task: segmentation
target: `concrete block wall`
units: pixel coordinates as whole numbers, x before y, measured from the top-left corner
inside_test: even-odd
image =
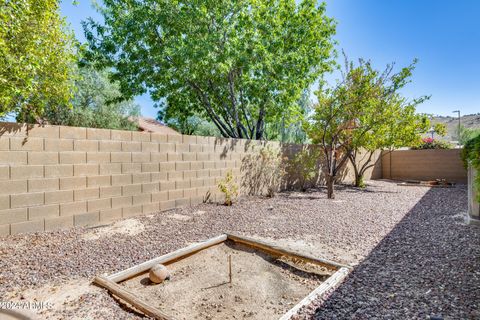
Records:
[[[99,224],[144,213],[151,213],[176,207],[200,203],[209,193],[211,201],[219,197],[217,184],[231,168],[238,176],[246,141],[179,135],[163,135],[150,133],[56,126],[39,126],[2,123],[0,127],[0,235],[4,235]]]
[[[398,150],[391,152],[382,152],[382,175],[384,179],[419,180],[425,180],[446,179],[447,181],[465,184],[467,181],[467,171],[464,167],[460,157],[461,149],[442,149],[434,150]]]
[[[260,151],[265,148],[271,148],[279,151],[285,161],[303,147],[296,145],[283,145],[277,142],[268,142],[179,135],[167,135],[151,133],[61,126],[44,126],[9,123],[0,123],[0,235],[69,228],[75,226],[88,226],[108,223],[117,219],[156,212],[182,206],[194,205],[206,200],[223,202],[223,196],[218,190],[218,182],[225,177],[228,171],[232,170],[239,186],[241,194],[263,194],[271,178],[267,175]],[[279,188],[293,186],[296,180],[294,173],[289,173],[278,184]],[[341,177],[344,181],[353,181],[348,167]],[[378,168],[368,173],[366,179],[380,177]],[[316,181],[322,181],[320,172]]]

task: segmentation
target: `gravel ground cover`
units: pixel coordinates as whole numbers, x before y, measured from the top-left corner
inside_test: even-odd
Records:
[[[96,274],[115,272],[198,241],[226,232],[233,232],[265,239],[320,257],[356,266],[353,273],[326,301],[318,301],[303,310],[299,318],[334,319],[415,318],[442,317],[446,319],[479,319],[480,265],[480,232],[478,228],[464,225],[460,215],[466,211],[466,187],[431,189],[423,187],[401,187],[387,181],[374,181],[364,190],[339,186],[335,200],[327,200],[324,190],[315,190],[307,193],[287,192],[270,199],[254,197],[244,199],[232,207],[207,204],[121,221],[112,226],[91,229],[83,228],[39,234],[13,236],[0,239],[0,301],[48,301],[47,308],[36,311],[43,319],[135,319],[141,316],[120,305],[106,291],[88,284]]]
[[[466,210],[464,187],[453,189],[431,189],[392,231],[388,236],[384,238],[360,264],[346,281],[331,295],[327,301],[316,310],[314,319],[473,319],[480,319],[480,228],[471,226],[465,226],[462,222],[463,218],[456,214]]]

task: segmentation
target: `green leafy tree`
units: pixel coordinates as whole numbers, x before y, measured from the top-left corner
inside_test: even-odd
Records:
[[[379,114],[370,114],[363,119],[364,123],[371,128],[365,134],[357,139],[353,139],[350,146],[351,150],[349,158],[351,164],[354,170],[355,180],[354,185],[357,187],[364,187],[364,176],[367,170],[371,168],[375,165],[374,158],[375,152],[382,150],[387,150],[390,152],[397,148],[409,146],[416,142],[420,139],[420,135],[424,132],[428,126],[428,122],[426,118],[416,113],[416,104],[420,103],[421,99],[408,102],[405,99],[397,97],[391,97],[386,101],[384,107],[376,109]],[[374,111],[370,109],[366,112]]]
[[[183,134],[187,135],[210,136],[221,137],[220,131],[218,129],[211,121],[204,119],[198,115],[194,114],[185,113],[183,114],[179,113],[173,115],[168,113],[169,109],[163,108],[158,113],[158,119],[170,127],[175,129]]]
[[[185,0],[181,1],[167,0],[123,1],[105,0],[100,11],[103,15],[104,23],[96,22],[90,19],[84,26],[90,49],[87,59],[103,67],[113,67],[114,76],[120,83],[123,94],[129,97],[149,91],[155,101],[161,101],[169,114],[197,115],[205,119],[210,119],[224,137],[264,139],[266,124],[280,121],[283,116],[288,117],[296,112],[301,93],[332,66],[334,22],[325,15],[325,4],[317,5],[317,0],[278,0],[274,1],[260,0]]]
[[[475,189],[476,189],[477,195],[476,201],[480,203],[480,135],[477,136],[467,141],[464,146],[461,153],[461,157],[465,167],[467,170],[469,165],[473,167],[477,172],[476,176],[473,182],[472,182]]]
[[[421,118],[415,115],[415,106],[423,101],[426,97],[414,100],[410,102],[398,95],[398,90],[404,87],[409,81],[414,65],[404,68],[397,73],[393,73],[393,65],[388,66],[382,73],[374,69],[369,62],[361,60],[359,65],[355,65],[345,57],[345,69],[342,73],[344,78],[335,87],[318,90],[317,94],[319,102],[311,121],[308,126],[309,134],[314,142],[320,144],[325,157],[324,166],[324,172],[326,176],[328,198],[334,198],[334,182],[338,174],[350,159],[354,167],[357,185],[362,185],[364,171],[371,167],[372,156],[376,149],[391,148],[417,138],[418,133],[422,130],[424,122]],[[366,150],[367,158],[360,162],[358,158],[362,150]]]
[[[447,129],[446,124],[442,123],[436,123],[433,127],[434,132],[439,136],[444,137],[447,133]]]
[[[334,182],[337,175],[347,162],[350,154],[349,144],[351,143],[353,130],[355,130],[357,126],[356,118],[359,105],[367,103],[369,97],[376,93],[369,91],[373,88],[369,85],[370,80],[361,67],[346,71],[343,81],[333,88],[321,88],[317,91],[318,103],[312,116],[311,120],[306,126],[307,131],[313,142],[320,145],[325,160],[322,164],[322,168],[326,178],[327,190],[327,196],[330,200],[334,198]]]
[[[307,142],[308,138],[303,126],[306,119],[313,109],[313,105],[310,99],[310,90],[304,90],[300,98],[297,102],[298,106],[295,113],[287,115],[283,115],[279,122],[267,123],[265,136],[267,140],[277,140],[284,143],[294,143],[303,144]]]
[[[369,61],[360,60],[358,68],[362,69],[363,76],[369,80],[365,82],[365,90],[371,94],[364,99],[353,95],[351,99],[363,102],[357,104],[357,113],[355,117],[355,130],[352,130],[350,140],[347,146],[350,162],[354,170],[355,178],[354,186],[364,187],[364,176],[366,171],[375,165],[374,158],[375,152],[379,150],[392,150],[396,148],[408,146],[420,139],[420,135],[427,130],[429,122],[426,117],[416,113],[416,106],[430,97],[424,96],[417,99],[409,100],[400,95],[399,91],[409,83],[416,61],[407,67],[403,68],[398,72],[394,72],[394,64],[387,65],[383,71],[374,70]],[[346,72],[355,68],[353,62],[347,62]],[[439,127],[439,132],[443,128]]]
[[[0,1],[0,117],[9,114],[16,114],[18,121],[32,121],[41,122],[41,117],[47,107],[68,104],[72,94],[72,75],[74,71],[74,62],[76,58],[74,47],[74,39],[72,33],[66,29],[65,19],[59,16],[59,0],[16,0],[18,1]]]
[[[460,128],[457,127],[455,131],[455,136],[458,141],[460,145],[464,145],[469,141],[475,138],[480,135],[480,128],[466,128],[465,126],[461,125],[460,124]]]
[[[88,67],[79,68],[75,83],[76,90],[71,102],[72,108],[65,107],[61,108],[56,107],[52,108],[47,108],[44,117],[50,124],[85,127],[114,129],[133,130],[137,130],[137,124],[131,119],[140,115],[140,107],[132,100],[123,100],[118,83],[109,81],[108,70],[98,71]]]
[[[361,114],[357,119],[360,123],[369,129],[365,132],[357,130],[353,131],[353,137],[349,146],[351,150],[349,157],[350,161],[354,170],[355,178],[354,185],[358,187],[364,187],[364,176],[367,170],[375,166],[374,157],[375,152],[379,150],[387,150],[390,152],[397,148],[409,146],[416,143],[420,140],[421,134],[425,132],[429,126],[428,119],[421,115],[416,113],[416,106],[424,101],[428,97],[423,97],[409,101],[399,95],[395,92],[388,93],[390,89],[384,87],[386,95],[382,94],[375,98],[379,106],[371,108],[371,106],[361,110]],[[385,83],[376,85],[385,85]]]

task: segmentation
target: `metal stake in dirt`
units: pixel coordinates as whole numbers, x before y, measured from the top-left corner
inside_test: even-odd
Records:
[[[228,256],[229,270],[229,282],[231,285],[232,281],[232,268],[231,259],[231,255]]]

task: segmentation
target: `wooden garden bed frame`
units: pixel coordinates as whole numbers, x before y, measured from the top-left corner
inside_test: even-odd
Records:
[[[301,260],[328,268],[337,271],[297,304],[278,320],[285,320],[289,319],[294,315],[304,306],[308,305],[314,300],[321,297],[331,289],[335,287],[345,279],[349,272],[350,267],[335,262],[317,258],[302,254],[258,240],[243,236],[230,234],[222,234],[222,235],[197,243],[139,264],[119,272],[106,276],[104,275],[95,277],[94,283],[106,289],[113,295],[119,298],[129,304],[135,309],[155,319],[162,320],[174,320],[173,317],[152,306],[149,305],[127,290],[119,284],[121,282],[146,272],[152,267],[157,264],[173,263],[210,247],[220,244],[228,240],[250,247],[260,250],[274,257],[280,257],[284,256]]]
[[[435,180],[414,180],[408,179],[410,180],[400,180],[402,181],[397,183],[398,186],[412,186],[423,187],[444,188],[450,188],[455,186],[455,183],[449,182],[445,180],[439,180],[441,179]]]

